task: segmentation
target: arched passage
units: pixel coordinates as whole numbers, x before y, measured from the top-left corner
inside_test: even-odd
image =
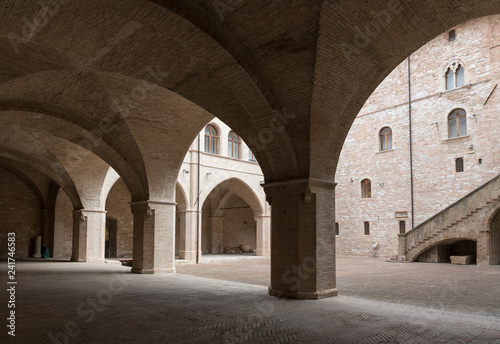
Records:
[[[114,181],[105,198],[106,222],[106,226],[108,233],[109,248],[110,258],[131,258],[133,255],[133,215],[130,208],[131,194],[123,179],[119,178],[115,180],[115,176],[110,176],[110,181]]]
[[[491,232],[491,252],[490,265],[500,265],[500,209],[493,218],[491,222],[490,228]]]
[[[251,252],[261,255],[267,255],[269,242],[269,233],[268,222],[264,223],[267,218],[263,216],[263,205],[250,186],[238,178],[230,178],[217,185],[205,198],[202,207],[202,221],[201,252],[206,253],[222,253]]]
[[[317,298],[335,294],[335,265],[332,205],[335,199],[333,177],[343,141],[359,109],[381,80],[410,53],[444,30],[470,18],[498,12],[500,3],[486,0],[383,1],[254,1],[221,9],[212,2],[176,1],[75,1],[57,5],[57,19],[47,18],[50,22],[29,39],[18,39],[25,31],[23,18],[37,18],[40,8],[36,2],[25,0],[4,8],[1,14],[3,56],[7,62],[1,66],[1,95],[13,102],[38,102],[70,108],[92,107],[85,121],[90,132],[104,118],[118,121],[117,132],[123,134],[109,138],[123,154],[114,154],[125,167],[137,166],[132,172],[143,197],[134,197],[140,241],[136,272],[172,271],[170,251],[151,256],[170,258],[157,261],[149,259],[147,242],[155,241],[155,250],[163,244],[155,239],[172,240],[175,217],[174,196],[176,176],[185,150],[201,127],[201,122],[213,115],[220,117],[242,136],[255,152],[265,175],[266,191],[274,209],[273,224],[277,239],[291,233],[287,242],[276,242],[273,268],[272,291],[292,297]],[[298,292],[279,281],[285,272],[311,258],[315,261],[314,278],[303,282]],[[168,134],[173,134],[173,144],[164,146],[177,150],[171,157],[165,157],[161,145]],[[175,94],[169,100],[177,104],[169,114],[161,110],[170,92]],[[144,232],[156,223],[159,233],[168,233],[169,237],[149,236]],[[66,122],[78,122],[76,112],[70,111]],[[188,130],[177,130],[190,120],[196,121]],[[190,113],[196,109],[196,114],[190,117],[174,115]],[[157,173],[170,166],[168,176]],[[128,111],[127,115],[115,116],[119,111]],[[14,41],[8,39],[12,32],[16,37]],[[185,133],[186,137],[176,137],[176,133]],[[167,127],[165,118],[173,120]],[[121,110],[112,109],[117,103]]]
[[[420,262],[443,263],[453,263],[451,257],[461,256],[459,257],[468,256],[473,256],[467,261],[470,263],[476,263],[478,253],[477,250],[477,239],[463,238],[453,238],[451,239],[443,240],[421,252],[414,260]]]

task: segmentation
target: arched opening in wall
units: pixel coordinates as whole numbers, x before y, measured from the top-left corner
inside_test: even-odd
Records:
[[[106,216],[105,239],[105,258],[117,258],[117,220],[111,217]]]
[[[468,239],[454,239],[452,240],[448,240],[437,244],[431,247],[419,255],[415,260],[419,262],[442,263],[467,264],[475,264],[477,259],[477,241]]]
[[[8,242],[9,233],[15,233],[15,256],[21,258],[31,257],[35,251],[35,238],[42,235],[42,208],[44,208],[44,204],[42,196],[37,186],[28,180],[18,171],[8,168],[0,168],[0,259],[7,259],[9,251],[8,248]]]
[[[133,215],[129,203],[131,200],[131,195],[123,179],[118,178],[107,194],[105,207],[106,211],[106,238],[105,245],[105,258],[131,258],[133,253]]]
[[[354,256],[359,255],[370,256],[371,252],[362,231],[357,229],[370,216],[377,214],[370,222],[372,237],[378,240],[383,257],[411,260],[431,243],[454,237],[458,242],[433,247],[420,255],[421,261],[450,262],[455,250],[460,255],[472,255],[481,264],[485,251],[480,232],[484,229],[470,224],[481,220],[477,209],[494,206],[484,185],[500,173],[500,165],[493,161],[485,168],[486,159],[478,155],[479,150],[496,157],[500,155],[499,132],[489,130],[497,120],[498,99],[493,96],[498,80],[498,55],[490,50],[500,43],[499,37],[491,33],[499,30],[500,15],[471,19],[453,28],[458,34],[449,40],[449,31],[444,32],[424,45],[393,70],[372,93],[358,113],[344,142],[336,174],[336,221],[344,229],[336,242],[337,254]],[[372,197],[373,203],[366,207],[364,202],[355,201],[359,194],[359,181],[361,181],[361,198]],[[405,230],[394,225],[394,219],[407,218]],[[485,89],[486,98],[481,101],[475,98],[475,93]],[[381,128],[391,128],[392,141]],[[398,143],[389,153],[385,150],[394,142]],[[372,181],[370,190],[364,176],[369,176]],[[475,107],[485,108],[480,118]],[[468,196],[477,190],[483,190],[473,197]],[[459,243],[463,237],[475,239]],[[467,40],[466,36],[477,37],[475,41]],[[490,62],[480,65],[479,61],[489,59]],[[378,133],[379,147],[375,147]],[[461,51],[453,50],[460,45]],[[492,243],[498,238],[493,236]]]
[[[259,200],[251,187],[239,179],[232,178],[221,183],[212,190],[203,203],[202,214],[201,252],[204,254],[236,254],[255,255],[262,250],[262,241],[257,236],[257,231],[258,221],[261,221],[262,207]]]
[[[491,255],[490,264],[493,265],[500,265],[500,210],[499,210],[491,222],[490,228],[491,232]]]
[[[202,212],[203,221],[202,234],[202,253],[220,254],[225,253],[244,253],[255,254],[256,250],[256,224],[254,218],[254,214],[250,206],[239,196],[229,191],[227,191],[213,210],[209,202],[205,202]]]
[[[176,185],[176,208],[175,231],[175,254],[176,258],[183,259],[189,258],[189,253],[186,253],[187,250],[186,245],[186,228],[187,224],[192,219],[187,217],[187,198],[183,187],[182,187],[179,182]]]

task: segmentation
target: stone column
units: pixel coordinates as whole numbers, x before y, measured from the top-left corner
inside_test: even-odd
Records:
[[[479,266],[483,266],[492,265],[494,260],[493,254],[492,256],[493,250],[493,242],[494,238],[492,230],[482,230],[476,243],[476,253],[477,251],[476,264]]]
[[[71,261],[83,262],[94,261],[104,261],[105,239],[105,218],[106,211],[98,210],[92,210],[83,209],[73,211],[73,245]]]
[[[31,256],[34,258],[40,258],[42,257],[41,252],[42,240],[42,236],[38,235],[35,237],[34,254]]]
[[[224,251],[224,216],[211,216],[209,218],[211,226],[210,247],[210,253],[214,254],[223,253]]]
[[[197,217],[198,213],[196,210],[186,210],[178,212],[181,219],[180,228],[180,237],[179,258],[182,259],[194,262],[196,261],[196,249],[198,225],[197,221]],[[201,227],[201,221],[200,224]]]
[[[302,179],[282,182],[271,183],[264,185],[268,201],[271,205],[271,284],[269,288],[269,295],[298,299],[318,299],[337,295],[335,261],[335,183],[313,179]]]
[[[407,244],[407,235],[405,234],[399,234],[398,232],[398,260],[401,261],[405,261],[407,260],[406,256]]]
[[[150,201],[140,201],[131,203],[132,212],[134,217],[133,230],[133,263],[132,272],[144,274],[165,273],[175,273],[175,222],[176,202]]]
[[[259,215],[254,217],[256,221],[256,255],[259,256],[270,257],[270,239],[271,232],[270,228],[271,224],[271,220],[269,215]]]

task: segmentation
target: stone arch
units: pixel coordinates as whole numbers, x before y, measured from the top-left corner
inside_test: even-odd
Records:
[[[202,205],[202,223],[203,227],[202,232],[202,252],[209,253],[224,253],[227,248],[229,253],[235,247],[241,245],[248,245],[261,255],[262,250],[263,240],[259,236],[260,233],[257,227],[257,223],[264,213],[264,208],[255,192],[249,185],[239,178],[229,178],[219,183],[218,183],[204,199],[199,198]],[[267,232],[261,235],[268,235]]]
[[[489,237],[489,245],[490,265],[500,265],[500,207],[495,210],[492,216],[488,220],[488,229],[491,231]]]
[[[122,178],[116,174],[116,172],[110,168],[107,175],[106,180],[104,184],[103,191],[107,193],[104,199],[106,214],[106,227],[109,241],[104,243],[106,249],[109,249],[110,257],[133,257],[133,240],[134,236],[133,227],[133,216],[130,205],[131,199],[131,194],[129,188]]]
[[[144,173],[139,172],[128,164],[119,150],[117,151],[104,140],[103,132],[96,128],[81,126],[75,123],[79,117],[84,119],[85,115],[70,109],[59,106],[43,103],[33,100],[26,101],[18,100],[4,100],[0,100],[0,124],[4,125],[8,124],[20,125],[24,128],[28,128],[43,133],[48,133],[66,140],[82,147],[96,154],[124,176],[124,179],[128,185],[136,199],[143,199],[147,198],[147,180]]]
[[[476,259],[478,254],[477,249],[477,244],[480,238],[456,236],[458,237],[452,237],[446,238],[425,247],[420,250],[411,257],[409,257],[409,261],[423,261],[439,263],[450,262],[449,259],[450,255],[474,255]],[[456,246],[464,243],[468,245],[456,248]]]
[[[25,183],[33,193],[38,201],[39,202],[41,210],[47,206],[44,198],[39,188],[30,177],[25,174],[24,172],[8,163],[7,159],[0,159],[0,168],[5,170],[9,172],[17,177]]]
[[[175,253],[179,258],[186,259],[184,252],[186,251],[186,240],[187,233],[191,228],[186,227],[194,225],[189,221],[193,219],[187,215],[187,213],[189,206],[188,199],[184,187],[179,180],[176,185],[176,207],[175,230]],[[182,250],[183,254],[180,254]]]
[[[7,166],[2,159],[0,162],[0,234],[0,248],[3,252],[0,253],[0,258],[7,259],[9,251],[7,243],[7,233],[15,232],[16,241],[15,245],[16,249],[15,256],[24,258],[29,257],[35,252],[35,238],[40,235],[45,235],[43,219],[44,200],[40,189],[31,178],[13,164]]]
[[[239,178],[232,177],[225,180],[219,183],[204,197],[200,195],[200,204],[204,204],[208,198],[212,200],[212,205],[216,206],[223,197],[229,191],[237,195],[243,199],[247,203],[248,203],[255,215],[256,216],[261,216],[264,212],[264,207],[258,197],[254,190],[245,182]]]
[[[112,167],[109,167],[108,171],[104,180],[104,182],[101,191],[100,197],[101,201],[105,204],[110,191],[115,184],[120,178],[120,177]]]
[[[70,175],[63,165],[51,151],[47,149],[43,143],[27,133],[23,131],[17,126],[9,126],[10,130],[6,130],[0,133],[0,139],[1,143],[0,150],[0,157],[14,161],[25,166],[29,166],[39,171],[58,184],[66,192],[72,203],[75,210],[82,209],[83,204],[74,182]]]

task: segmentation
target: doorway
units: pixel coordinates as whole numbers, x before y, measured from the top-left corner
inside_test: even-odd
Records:
[[[117,254],[117,220],[110,217],[106,217],[105,240],[105,258],[116,258]]]

